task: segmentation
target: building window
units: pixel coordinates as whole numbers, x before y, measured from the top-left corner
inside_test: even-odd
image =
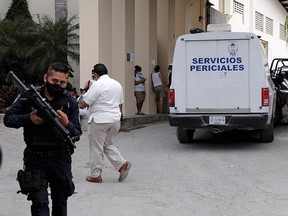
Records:
[[[242,19],[242,24],[244,24],[244,5],[234,0],[233,3],[233,13],[237,13],[241,15]]]
[[[273,20],[271,18],[267,17],[266,18],[266,26],[265,24],[266,33],[270,35],[273,35]]]
[[[285,28],[283,24],[280,24],[279,31],[280,31],[279,34],[279,38],[282,40],[286,40],[286,37]]]
[[[263,14],[259,13],[260,12],[255,11],[255,29],[263,32],[264,28],[263,27],[263,22],[264,18]]]

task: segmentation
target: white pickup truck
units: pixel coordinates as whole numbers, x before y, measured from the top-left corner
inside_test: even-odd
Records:
[[[233,129],[246,130],[259,130],[260,138],[260,142],[272,142],[274,138],[273,113],[274,113],[276,97],[275,88],[269,72],[268,64],[262,48],[260,40],[255,34],[246,32],[233,32],[226,26],[224,31],[215,30],[218,26],[208,26],[207,32],[183,35],[177,38],[173,60],[173,73],[169,96],[170,113],[168,117],[170,126],[177,126],[177,137],[180,143],[188,143],[193,141],[193,136],[196,129],[210,129],[214,132],[228,131]],[[210,28],[214,29],[209,32]]]

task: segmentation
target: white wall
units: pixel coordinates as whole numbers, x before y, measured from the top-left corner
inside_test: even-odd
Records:
[[[286,57],[287,55],[287,51],[286,42],[284,41],[279,38],[279,34],[280,30],[279,31],[280,24],[285,24],[285,20],[287,15],[286,11],[279,2],[280,1],[276,0],[265,1],[265,5],[263,8],[263,0],[254,0],[254,14],[256,10],[264,15],[264,32],[259,31],[255,29],[254,25],[253,24],[254,32],[258,35],[260,35],[262,40],[268,41],[268,62],[272,62],[273,58],[280,57]],[[268,34],[265,33],[265,20],[266,16],[273,20],[273,34],[272,36]]]
[[[280,24],[285,24],[285,20],[287,15],[288,15],[286,11],[279,2],[278,0],[235,0],[244,5],[244,24],[242,24],[242,18],[239,14],[235,13],[233,15],[233,0],[215,0],[211,0],[211,3],[215,4],[214,8],[226,14],[229,18],[228,24],[231,24],[232,31],[237,31],[244,32],[246,31],[255,33],[257,35],[261,36],[261,39],[268,42],[268,62],[270,63],[274,58],[279,57],[286,57],[288,52],[287,51],[287,43],[279,38],[280,29]],[[255,10],[264,15],[264,32],[255,29]],[[273,35],[265,34],[265,22],[266,16],[273,20]],[[221,11],[219,7],[219,1],[224,1],[224,11]]]
[[[13,0],[1,0],[0,3],[0,20],[4,19],[5,16],[9,8],[12,1]]]
[[[37,16],[39,16],[40,14],[41,18],[44,14],[54,18],[55,14],[54,0],[53,1],[41,0],[27,0],[28,5],[29,9],[30,12],[34,20],[37,21]]]

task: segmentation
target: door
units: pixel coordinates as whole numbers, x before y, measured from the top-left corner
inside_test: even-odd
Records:
[[[216,41],[191,41],[187,42],[186,51],[186,66],[187,70],[186,77],[186,88],[187,104],[186,108],[190,110],[197,110],[198,112],[202,110],[214,112],[218,109],[228,110],[235,109],[245,109],[249,107],[249,51],[249,40],[220,40]]]

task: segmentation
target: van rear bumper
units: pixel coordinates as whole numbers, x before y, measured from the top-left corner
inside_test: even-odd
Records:
[[[209,115],[205,114],[184,114],[169,114],[168,116],[169,124],[172,126],[176,126],[189,129],[212,128],[230,129],[240,129],[247,130],[260,129],[264,128],[267,124],[268,120],[268,113],[246,114],[213,114],[213,116],[225,116],[225,124],[209,124]]]

